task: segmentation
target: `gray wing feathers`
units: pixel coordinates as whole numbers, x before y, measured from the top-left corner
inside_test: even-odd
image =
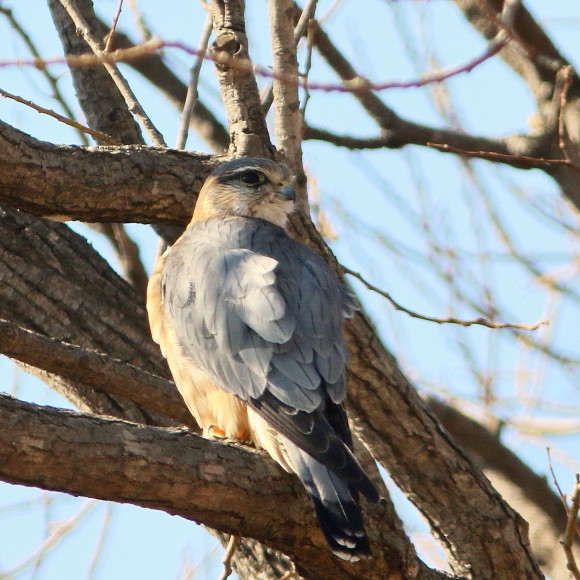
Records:
[[[276,281],[275,269],[278,265],[277,261],[272,258],[257,254],[249,250],[232,250],[224,254],[226,265],[226,273],[223,285],[223,297],[237,317],[266,341],[277,343],[283,343],[288,341],[292,335],[295,325],[295,319],[287,310],[287,304],[275,285]]]
[[[324,262],[305,247],[293,241],[279,228],[258,220],[207,220],[191,227],[169,254],[163,272],[164,302],[174,328],[187,356],[210,375],[217,384],[246,401],[257,398],[267,389],[285,404],[309,412],[319,407],[323,399],[329,396],[334,403],[341,403],[345,396],[345,353],[342,335],[342,317],[354,307],[352,296],[334,277]]]

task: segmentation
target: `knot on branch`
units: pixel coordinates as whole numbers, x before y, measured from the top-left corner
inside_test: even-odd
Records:
[[[219,35],[210,47],[210,56],[215,63],[217,68],[222,71],[232,68],[232,63],[234,59],[246,58],[244,44],[238,37],[238,33],[227,31]]]

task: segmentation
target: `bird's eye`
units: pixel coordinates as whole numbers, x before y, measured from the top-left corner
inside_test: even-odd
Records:
[[[264,175],[258,172],[251,170],[247,170],[241,174],[240,179],[242,182],[248,185],[255,186],[264,183],[265,179]]]

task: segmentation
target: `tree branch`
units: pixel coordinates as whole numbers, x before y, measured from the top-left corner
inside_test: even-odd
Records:
[[[264,116],[262,112],[256,80],[251,70],[237,70],[229,66],[217,63],[222,56],[249,61],[248,40],[245,32],[244,5],[243,0],[216,0],[207,6],[212,17],[214,31],[216,38],[209,51],[211,58],[216,60],[216,71],[224,104],[227,114],[231,140],[229,152],[233,157],[250,156],[261,156],[270,157],[273,151]]]
[[[566,526],[567,516],[565,508],[559,496],[551,490],[546,478],[535,473],[516,455],[502,444],[498,434],[493,433],[483,425],[443,402],[430,398],[426,401],[429,408],[463,448],[478,461],[496,488],[514,508],[526,518],[530,525],[530,537],[532,548],[542,568],[555,578],[564,577],[566,567],[560,544],[560,538]],[[575,546],[580,551],[580,541],[576,538]]]
[[[94,222],[133,222],[184,225],[189,221],[195,202],[195,194],[218,161],[208,155],[157,149],[141,146],[133,146],[114,148],[86,148],[74,146],[59,146],[37,140],[0,121],[0,202],[38,215],[55,219]]]
[[[2,354],[50,373],[56,374],[65,379],[81,383],[98,391],[129,400],[149,410],[171,418],[197,432],[197,427],[172,381],[97,351],[84,348],[62,341],[55,340],[6,320],[0,319],[0,347]]]
[[[297,480],[257,452],[237,445],[208,441],[185,431],[156,428],[28,404],[0,394],[0,476],[5,481],[156,509],[209,525],[230,534],[245,534],[290,555],[304,578],[319,579],[398,579],[406,578],[443,579],[449,576],[429,570],[419,560],[407,561],[406,539],[381,532],[382,507],[373,508],[369,516],[368,528],[376,555],[374,559],[352,564],[336,559],[326,547],[311,507]]]
[[[71,74],[79,102],[90,127],[113,137],[116,141],[125,144],[143,143],[143,139],[139,126],[128,109],[118,89],[105,69],[100,66],[91,68],[81,67],[70,67]],[[81,55],[90,52],[90,48],[77,33],[76,27],[59,0],[48,0],[48,4],[55,27],[58,33],[66,55]],[[91,29],[94,23],[94,13],[90,5],[83,3],[81,13]],[[101,114],[103,110],[107,111],[106,115]]]

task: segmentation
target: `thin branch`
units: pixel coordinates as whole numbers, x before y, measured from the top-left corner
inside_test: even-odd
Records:
[[[551,452],[549,446],[546,450],[548,459],[548,463],[551,476],[554,484],[559,494],[562,505],[567,509],[567,505],[566,496],[562,490],[560,486],[552,465]]]
[[[308,80],[312,65],[312,58],[315,32],[318,25],[315,20],[311,19],[308,23],[306,38],[307,41],[306,56],[303,75],[305,83],[304,88],[304,98],[300,110],[302,124],[303,126],[302,137],[304,140],[304,133],[306,109],[311,96],[308,86]]]
[[[571,496],[571,503],[564,537],[562,544],[567,560],[567,567],[576,580],[580,580],[580,571],[576,562],[573,547],[575,535],[578,533],[578,516],[580,509],[580,477],[576,473],[576,481],[574,489]]]
[[[234,556],[236,550],[240,542],[240,537],[235,535],[231,535],[228,542],[224,555],[222,558],[223,570],[218,579],[219,580],[227,580],[233,571],[232,566],[232,560]]]
[[[97,543],[90,561],[86,578],[89,580],[94,580],[99,565],[104,559],[103,555],[105,546],[108,538],[111,526],[112,518],[116,506],[112,504],[108,504],[102,521]]]
[[[109,52],[111,49],[113,44],[117,26],[118,22],[122,9],[124,0],[119,0],[118,6],[109,32],[106,37],[106,43],[104,49],[105,52]]]
[[[115,65],[110,62],[104,61],[101,63],[108,72],[124,99],[129,109],[135,116],[146,130],[155,145],[165,147],[166,145],[162,135],[157,130],[137,100],[132,90]],[[103,49],[102,43],[96,38],[77,8],[73,0],[60,0],[61,4],[66,10],[85,41],[91,48],[96,57],[107,54]]]
[[[230,54],[225,51],[219,51],[203,55],[197,50],[182,42],[154,38],[129,49],[118,49],[110,53],[99,53],[48,59],[36,59],[32,61],[24,59],[8,60],[0,62],[0,68],[15,66],[32,66],[39,68],[53,64],[65,63],[71,66],[85,66],[108,65],[113,63],[126,62],[152,53],[164,48],[175,48],[193,56],[198,56],[226,68],[267,78],[292,86],[305,87],[303,78],[281,72],[276,72],[267,67],[254,64],[250,59]],[[338,84],[308,81],[307,85],[312,90],[330,93],[335,92],[342,93],[379,92],[392,89],[420,88],[433,83],[438,83],[463,73],[467,73],[496,54],[507,41],[503,39],[501,44],[487,50],[482,55],[462,65],[428,73],[421,78],[405,81],[371,81],[359,75]],[[71,0],[61,0],[66,3]]]
[[[210,37],[212,32],[212,18],[208,13],[202,32],[198,48],[199,53],[190,71],[190,80],[185,101],[183,108],[175,149],[184,149],[187,141],[189,127],[194,109],[198,101],[198,86],[200,74],[205,55],[206,55]]]
[[[33,57],[40,60],[42,56],[29,35],[15,18],[11,10],[0,6],[0,13],[4,14],[10,23],[11,27],[15,30],[27,47]],[[59,87],[57,79],[45,68],[40,68],[41,73],[48,83],[53,92],[52,96],[61,106],[65,114],[68,119],[74,119],[75,115],[72,109],[67,102]],[[89,141],[86,135],[83,131],[79,131],[80,140],[83,145],[89,145]]]
[[[423,315],[408,309],[399,304],[389,293],[377,287],[370,283],[361,275],[344,266],[341,266],[344,272],[356,278],[360,281],[369,289],[377,293],[385,298],[392,304],[395,309],[406,313],[411,317],[440,324],[455,324],[467,327],[475,325],[479,325],[494,329],[510,328],[515,329],[532,331],[550,323],[546,320],[541,320],[533,324],[502,323],[490,321],[484,318],[480,318],[472,320],[463,320],[452,317],[444,318],[436,318]]]
[[[569,159],[554,159],[536,158],[518,154],[504,154],[491,151],[468,151],[457,148],[447,144],[442,144],[427,142],[426,145],[439,150],[451,152],[467,157],[473,157],[485,159],[492,161],[507,163],[515,166],[521,164],[526,164],[529,168],[556,165],[560,165],[567,166],[580,173],[580,168],[576,167]]]
[[[439,83],[461,74],[470,72],[475,68],[496,54],[510,40],[502,37],[501,41],[491,46],[481,55],[461,65],[425,74],[422,78],[405,81],[371,81],[364,77],[360,76],[345,80],[340,84],[309,81],[308,85],[310,89],[328,93],[355,93],[371,91],[378,92],[391,89],[419,88],[434,83]],[[254,64],[248,59],[222,53],[205,57],[225,67],[243,72],[252,73],[259,76],[272,79],[291,86],[304,87],[304,80],[291,74],[273,71],[266,67]],[[161,41],[162,47],[179,49],[189,54],[196,55],[197,51],[181,42],[173,41]]]
[[[1,573],[3,578],[17,577],[29,567],[34,566],[50,551],[74,531],[77,527],[95,506],[97,502],[94,500],[86,500],[75,514],[66,520],[60,521],[52,527],[52,531],[35,552],[13,568]]]
[[[187,87],[168,66],[158,51],[145,55],[139,59],[134,59],[130,61],[129,65],[163,93],[175,107],[182,111],[187,95]],[[229,145],[229,134],[208,108],[198,99],[193,111],[192,124],[202,139],[206,141],[215,153],[224,153]],[[124,33],[117,31],[115,37],[114,48],[131,48],[136,44]],[[106,25],[96,17],[97,29],[105,31]],[[133,1],[128,4],[136,12],[136,19],[140,18]],[[151,38],[149,31],[143,33],[146,38]],[[142,26],[138,21],[137,26],[141,28]]]
[[[316,8],[317,0],[308,0],[308,1],[302,10],[300,17],[294,29],[294,43],[296,47],[306,31],[311,19],[313,18]],[[266,89],[262,92],[261,101],[262,107],[265,115],[269,110],[273,101],[273,85],[271,82]]]
[[[301,140],[302,136],[302,123],[299,108],[299,101],[298,88],[296,84],[291,85],[275,79],[273,83],[276,146],[283,154],[286,162],[297,177],[298,193],[298,203],[306,212],[307,208],[306,181],[302,160]],[[293,22],[293,0],[270,0],[269,5],[270,35],[273,57],[273,69],[275,73],[298,79],[299,75],[296,54],[295,32]]]
[[[125,279],[130,282],[140,296],[142,303],[145,303],[148,276],[140,256],[140,252],[138,244],[129,236],[123,223],[100,223],[89,224],[94,229],[105,236],[109,241],[113,247],[123,270],[123,274]]]
[[[108,145],[120,145],[119,143],[109,136],[99,131],[94,130],[81,124],[74,120],[61,115],[49,109],[40,106],[31,101],[27,100],[3,90],[0,88],[0,96],[14,100],[31,108],[42,114],[45,114],[56,119],[56,120],[73,128],[80,132],[90,135],[96,139]]]
[[[567,65],[561,69],[560,75],[562,84],[559,101],[558,122],[558,140],[559,146],[565,159],[572,163],[572,160],[568,150],[566,135],[565,119],[565,115],[567,104],[567,97],[569,89],[572,84],[573,80],[572,74],[573,70],[571,65]]]

